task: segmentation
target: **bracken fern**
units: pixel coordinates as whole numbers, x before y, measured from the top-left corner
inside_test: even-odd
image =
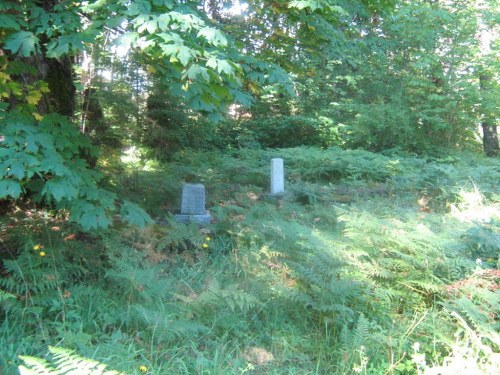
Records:
[[[97,361],[77,355],[75,352],[67,349],[53,347],[49,347],[49,351],[51,355],[51,360],[49,361],[34,357],[26,356],[20,356],[25,364],[18,367],[21,375],[46,375],[50,374],[57,375],[126,375],[123,373],[106,369],[107,366]]]

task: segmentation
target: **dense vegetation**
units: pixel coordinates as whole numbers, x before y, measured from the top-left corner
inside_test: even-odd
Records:
[[[443,368],[446,373],[498,373],[498,294],[499,238],[498,163],[471,155],[449,156],[445,159],[352,151],[295,148],[276,151],[241,150],[228,157],[216,152],[191,152],[179,154],[169,164],[135,164],[117,174],[109,181],[118,191],[167,223],[138,230],[120,225],[103,232],[82,233],[62,217],[38,210],[19,210],[2,223],[4,274],[0,284],[2,291],[1,366],[10,370],[19,363],[18,355],[45,356],[48,345],[76,350],[79,356],[95,359],[125,373],[139,373],[142,365],[151,373],[268,373],[411,374]],[[179,187],[186,174],[206,185],[214,223],[205,229],[176,223],[167,212],[178,206]],[[268,159],[278,154],[286,159],[288,192],[280,199],[268,197]]]
[[[392,0],[195,1],[187,0],[3,0],[0,7],[0,374],[313,374],[500,374],[500,258],[500,202],[497,124],[500,98],[498,59],[499,4],[497,0],[418,1]],[[177,223],[181,187],[184,182],[203,182],[213,223],[205,227]],[[278,197],[269,195],[269,161],[276,156],[285,160],[286,192]]]

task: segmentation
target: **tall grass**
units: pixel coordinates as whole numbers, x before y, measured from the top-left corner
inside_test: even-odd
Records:
[[[229,155],[185,151],[167,165],[145,163],[122,175],[108,177],[118,191],[146,207],[161,223],[142,230],[122,226],[90,235],[53,216],[23,213],[1,220],[3,271],[0,281],[0,365],[5,373],[14,374],[22,363],[36,374],[75,361],[105,364],[99,371],[120,371],[130,374],[242,374],[246,373],[293,374],[415,374],[461,368],[494,373],[498,366],[498,242],[499,220],[498,163],[469,155],[454,155],[444,159],[424,159],[409,155],[301,148],[285,150],[241,150]],[[182,181],[204,182],[214,222],[206,228],[176,223],[171,217],[178,206]],[[277,155],[285,158],[286,194],[278,199],[268,195],[268,161]],[[48,346],[75,350],[55,356]],[[482,209],[482,216],[471,215],[475,208]],[[19,356],[34,356],[23,362]]]

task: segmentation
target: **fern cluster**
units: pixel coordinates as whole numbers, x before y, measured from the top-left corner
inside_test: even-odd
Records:
[[[381,218],[365,212],[351,212],[347,215],[341,215],[340,219],[345,225],[344,233],[355,246],[359,267],[372,278],[382,282],[400,277],[399,281],[393,284],[406,288],[418,290],[422,293],[433,293],[433,286],[425,287],[424,278],[430,283],[439,286],[439,281],[450,280],[460,277],[473,268],[473,261],[467,257],[467,246],[456,234],[455,230],[461,230],[456,224],[451,221],[445,227],[431,220],[427,221],[404,217],[400,219],[392,218]],[[410,279],[414,274],[420,281]]]
[[[40,249],[28,242],[16,259],[7,259],[3,261],[3,266],[8,276],[0,279],[0,288],[15,296],[4,303],[4,308],[7,313],[18,312],[25,320],[25,324],[43,329],[45,320],[50,317],[53,319],[52,326],[60,324],[63,326],[72,316],[67,306],[71,305],[71,287],[85,276],[92,278],[83,258],[78,261],[78,251],[69,256],[57,243],[53,246],[46,246]]]
[[[58,360],[46,351],[48,345],[76,350],[65,355],[70,363],[84,363],[89,357],[120,371],[140,373],[139,366],[146,365],[152,374],[175,373],[244,373],[253,370],[264,373],[412,374],[450,368],[466,358],[483,370],[493,370],[494,355],[498,350],[498,219],[474,220],[470,198],[481,197],[481,207],[494,214],[499,206],[489,171],[494,173],[495,165],[487,162],[474,172],[472,158],[424,159],[392,152],[376,155],[361,151],[321,150],[303,148],[277,151],[238,150],[229,155],[195,152],[177,155],[170,164],[114,178],[121,189],[130,189],[130,199],[151,206],[160,220],[142,231],[118,224],[114,229],[89,235],[65,224],[40,224],[37,218],[24,219],[34,228],[27,239],[20,219],[3,244],[2,275],[0,279],[0,365],[14,374],[21,355],[44,358],[48,362],[33,362],[32,371],[61,371]],[[215,221],[207,228],[177,223],[171,214],[177,208],[182,180],[203,182],[207,188],[207,205]],[[272,156],[285,156],[286,194],[278,198],[268,196],[268,159]],[[261,362],[247,353],[265,353],[268,360]],[[5,224],[0,221],[0,233],[7,233]],[[465,175],[471,173],[473,184]]]

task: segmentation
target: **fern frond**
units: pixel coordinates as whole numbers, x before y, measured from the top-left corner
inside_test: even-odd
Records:
[[[111,370],[106,370],[107,366],[97,361],[77,355],[74,351],[62,348],[48,347],[51,354],[51,361],[44,360],[39,358],[26,356],[19,356],[25,364],[19,366],[20,375],[124,375],[126,374]]]
[[[27,356],[20,356],[20,358],[24,363],[26,365],[20,365],[18,368],[20,375],[62,375],[63,373],[55,368],[51,367],[50,363],[47,361],[39,358]]]
[[[369,338],[371,334],[370,330],[371,326],[370,321],[363,315],[365,314],[360,314],[356,323],[356,324],[355,328],[353,332],[354,338],[353,342],[354,346],[358,347],[366,343],[366,342]]]
[[[362,347],[366,350],[373,352],[367,354],[374,354],[381,343],[380,340],[383,339],[380,334],[382,328],[374,322],[369,320],[364,314],[360,314],[353,324],[344,324],[341,329],[339,336],[339,351],[346,360],[348,362],[354,359],[354,354],[359,351]]]
[[[7,292],[0,289],[0,302],[6,301],[6,300],[10,299],[14,299],[16,298],[15,295],[12,294]]]
[[[123,321],[129,326],[137,326],[141,329],[149,329],[155,332],[155,337],[158,342],[164,342],[175,338],[191,336],[198,336],[207,332],[208,328],[202,324],[195,321],[179,318],[177,314],[167,311],[161,306],[156,307],[136,304],[129,306],[128,312],[123,314]]]
[[[423,294],[437,294],[442,292],[442,282],[435,282],[423,280],[411,280],[406,280],[399,283],[399,284],[404,286],[409,289],[417,292]]]
[[[239,288],[239,284],[232,284],[224,288],[221,287],[218,281],[215,279],[211,279],[207,287],[191,304],[196,305],[203,306],[204,308],[218,306],[218,307],[225,306],[229,307],[232,312],[240,311],[244,314],[260,305],[259,301],[257,297]]]

